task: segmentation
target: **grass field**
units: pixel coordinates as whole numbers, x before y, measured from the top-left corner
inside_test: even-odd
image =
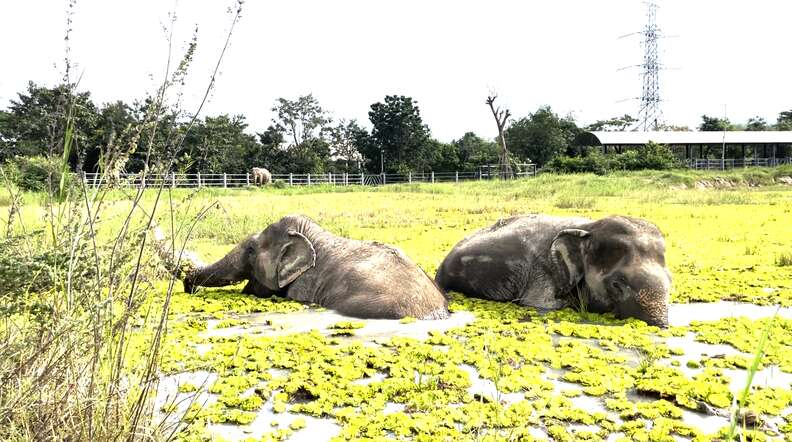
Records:
[[[547,437],[557,440],[667,440],[723,437],[728,419],[700,413],[704,407],[728,411],[736,392],[732,381],[744,379],[758,339],[773,313],[696,322],[662,331],[641,323],[569,311],[540,315],[527,308],[455,297],[451,307],[458,321],[450,328],[412,336],[369,336],[366,331],[383,325],[377,320],[322,326],[329,313],[283,300],[261,300],[238,294],[238,288],[206,290],[196,295],[182,294],[178,283],[170,308],[170,324],[163,351],[163,385],[173,384],[172,398],[156,405],[170,422],[192,423],[179,437],[190,440],[233,438],[316,440],[334,435],[343,439],[411,438],[415,440],[526,440]],[[766,306],[792,307],[792,186],[772,184],[772,176],[792,176],[792,168],[729,173],[653,172],[602,176],[587,175],[553,176],[509,182],[398,185],[375,188],[339,187],[177,190],[161,198],[158,222],[165,229],[190,222],[202,208],[214,205],[187,238],[186,228],[174,235],[207,262],[221,257],[240,239],[289,213],[306,214],[334,233],[352,238],[380,241],[398,246],[431,275],[455,242],[502,217],[532,212],[598,218],[615,213],[645,218],[657,224],[667,239],[667,262],[673,275],[672,303],[738,301]],[[780,375],[752,390],[747,406],[760,417],[756,422],[741,420],[742,433],[754,440],[792,437],[792,319],[780,316],[772,323],[761,369]],[[118,229],[132,192],[112,191],[98,229],[100,238]],[[40,195],[25,195],[21,216],[28,228],[41,220]],[[154,315],[143,316],[130,359],[144,351],[148,338],[145,325]],[[149,303],[155,312],[165,290],[163,282],[151,281],[154,291]],[[142,206],[150,211],[154,204],[154,192],[145,194]],[[426,327],[392,321],[392,330]],[[299,321],[318,321],[315,332],[299,327]],[[327,422],[333,423],[327,433],[309,432]],[[716,181],[721,188],[701,188]],[[685,312],[685,306],[676,306],[671,312]]]

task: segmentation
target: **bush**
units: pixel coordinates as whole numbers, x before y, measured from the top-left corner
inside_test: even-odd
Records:
[[[59,161],[49,159],[39,156],[32,157],[18,157],[8,162],[3,166],[9,179],[18,187],[22,190],[37,192],[50,191],[54,193],[57,192],[60,184],[61,174]],[[67,175],[65,184],[67,188],[73,182],[71,175]]]
[[[589,172],[597,174],[605,174],[608,170],[606,157],[602,154],[598,152],[592,152],[587,155],[578,157],[558,156],[549,161],[545,167],[554,172],[561,173],[585,173]]]
[[[671,169],[679,166],[679,162],[671,150],[665,146],[650,142],[644,148],[637,150],[630,150],[622,153],[605,155],[598,151],[590,152],[587,156],[575,157],[560,156],[551,160],[546,166],[549,170],[559,173],[583,173],[588,172],[598,174],[603,174],[618,170],[642,170],[646,169],[659,170]]]

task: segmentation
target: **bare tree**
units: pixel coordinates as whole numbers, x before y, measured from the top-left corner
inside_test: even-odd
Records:
[[[513,178],[513,173],[509,159],[509,154],[506,143],[504,132],[507,119],[512,115],[508,109],[503,110],[499,107],[495,107],[494,102],[498,96],[494,93],[487,97],[486,103],[490,108],[495,119],[498,129],[498,140],[501,148],[499,155],[499,166],[500,176],[502,179]]]

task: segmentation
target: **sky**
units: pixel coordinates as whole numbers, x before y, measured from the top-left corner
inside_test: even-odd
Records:
[[[271,123],[273,102],[279,97],[293,99],[311,92],[334,118],[356,119],[368,127],[369,106],[391,94],[411,96],[418,102],[424,121],[438,140],[449,141],[471,131],[485,137],[497,136],[497,127],[484,99],[492,91],[498,92],[497,102],[519,119],[547,104],[561,116],[571,115],[581,125],[623,114],[637,115],[641,85],[640,68],[619,69],[642,64],[641,36],[620,37],[643,29],[647,4],[639,0],[472,1],[434,0],[302,0],[276,1],[247,0],[203,115],[244,114],[252,131],[262,131]],[[660,73],[663,122],[697,127],[701,115],[726,116],[737,124],[757,115],[772,123],[780,111],[792,109],[791,0],[658,0],[657,25],[669,36],[660,41],[660,60],[667,69]],[[156,89],[165,71],[168,45],[165,32],[170,12],[175,11],[173,58],[178,61],[197,25],[198,45],[183,94],[184,109],[194,110],[201,99],[231,23],[228,0],[77,0],[74,10],[69,54],[83,90],[89,90],[97,104],[121,100],[131,102]],[[5,0],[0,3],[0,108],[5,108],[30,81],[54,86],[63,75],[67,0]]]

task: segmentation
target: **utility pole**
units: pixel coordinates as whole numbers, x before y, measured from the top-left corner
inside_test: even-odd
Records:
[[[726,104],[724,104],[724,122],[723,126],[722,151],[722,170],[725,170],[725,148],[726,130],[727,128],[725,123],[726,121],[727,110],[726,109]]]
[[[642,64],[630,67],[642,67],[641,75],[642,81],[642,91],[637,123],[635,129],[645,131],[658,130],[662,119],[659,73],[663,68],[659,58],[658,45],[658,40],[665,37],[657,25],[656,18],[657,4],[651,0],[647,1],[646,23],[643,30],[620,37],[621,38],[636,34],[643,36],[644,55]]]

